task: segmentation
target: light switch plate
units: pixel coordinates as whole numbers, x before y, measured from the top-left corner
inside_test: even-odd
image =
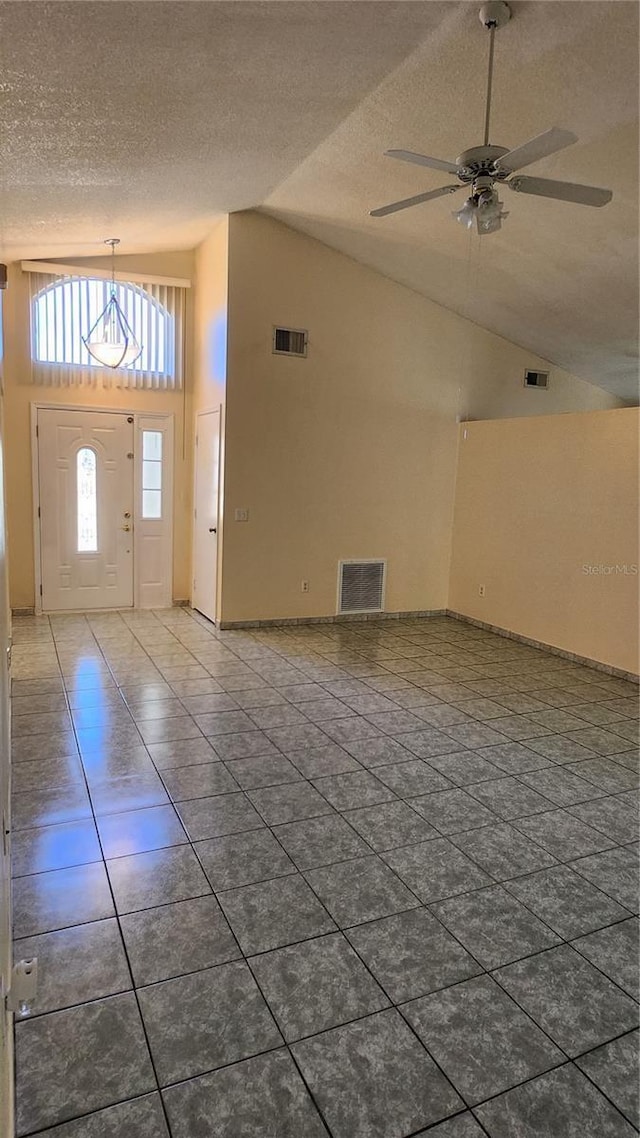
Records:
[[[236,522],[248,522],[249,513],[248,509],[244,508],[236,508],[234,513],[234,517]]]

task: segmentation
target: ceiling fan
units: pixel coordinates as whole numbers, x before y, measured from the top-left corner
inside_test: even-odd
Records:
[[[479,234],[493,233],[501,228],[502,221],[507,215],[500,200],[496,183],[507,185],[512,191],[597,207],[605,206],[613,198],[610,190],[536,177],[520,176],[517,171],[576,142],[578,137],[568,130],[554,127],[512,150],[489,144],[489,136],[495,31],[510,21],[511,13],[509,5],[501,0],[492,0],[480,9],[480,21],[490,34],[489,60],[483,145],[466,150],[453,163],[402,149],[394,149],[384,152],[387,156],[417,165],[431,168],[457,176],[460,184],[447,185],[390,204],[371,211],[372,217],[382,217],[452,193],[465,186],[470,186],[472,192],[461,209],[451,215],[468,229],[475,223]]]

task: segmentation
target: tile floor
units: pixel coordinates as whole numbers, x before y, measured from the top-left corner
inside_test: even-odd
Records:
[[[16,1024],[18,1134],[65,1138],[341,1138],[628,1138],[637,1132],[638,948],[637,691],[632,684],[445,618],[220,632],[192,612],[168,611],[16,619],[13,674],[15,957],[38,955],[40,986],[32,1017]]]

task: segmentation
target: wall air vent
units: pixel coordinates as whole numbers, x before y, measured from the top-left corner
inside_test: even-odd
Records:
[[[382,560],[363,559],[365,560],[345,560],[339,562],[338,582],[338,614],[346,614],[380,612],[384,611],[384,599],[386,568],[386,562]]]
[[[524,386],[530,388],[536,388],[547,389],[549,385],[549,372],[536,371],[528,369],[525,369],[524,376]]]
[[[276,326],[273,330],[273,339],[272,350],[274,354],[279,354],[300,357],[307,357],[308,333],[306,330],[288,328]]]

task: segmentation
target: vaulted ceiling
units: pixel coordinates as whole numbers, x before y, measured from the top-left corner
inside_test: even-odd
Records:
[[[638,299],[638,5],[624,0],[512,0],[512,21],[497,34],[491,141],[510,148],[553,125],[574,130],[580,142],[532,167],[526,173],[610,187],[612,203],[599,210],[502,191],[509,216],[499,233],[480,238],[455,224],[449,213],[465,200],[462,192],[380,220],[368,217],[370,208],[444,184],[451,176],[390,161],[382,152],[391,146],[415,149],[450,160],[482,139],[488,35],[478,22],[478,3],[430,0],[292,0],[214,2],[115,0],[46,3],[0,2],[0,241],[3,259],[96,255],[104,238],[116,233],[126,253],[193,247],[223,213],[258,207],[490,329],[628,400],[636,399]]]

